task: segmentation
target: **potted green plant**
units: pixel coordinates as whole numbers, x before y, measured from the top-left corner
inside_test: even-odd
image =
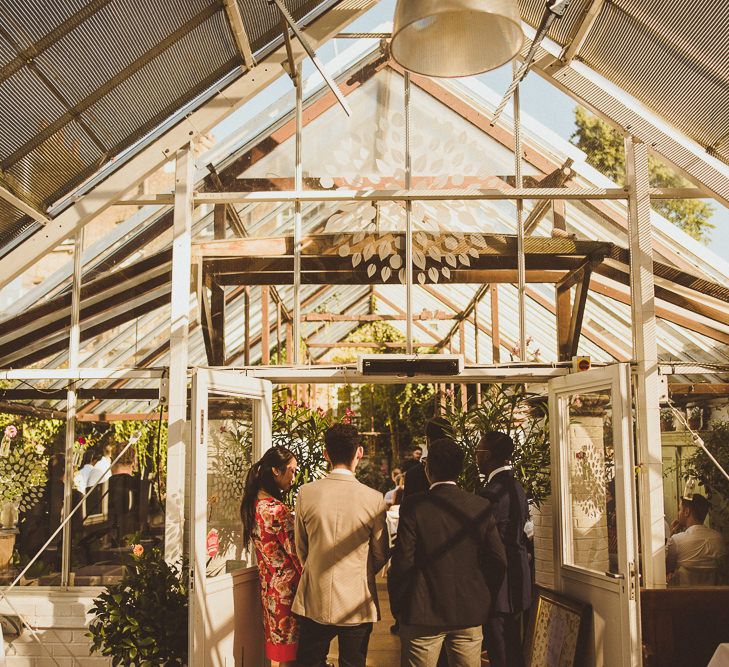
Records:
[[[113,666],[151,667],[159,665],[180,666],[187,664],[188,624],[188,589],[181,568],[169,565],[158,548],[145,549],[141,544],[133,545],[132,557],[119,583],[111,586],[95,600],[90,612],[93,616],[88,633],[91,640],[91,651],[111,658]]]
[[[660,411],[660,430],[665,432],[670,431],[674,431],[675,429],[674,415],[672,410],[669,408],[661,408]]]
[[[696,431],[701,429],[703,424],[703,411],[701,407],[697,406],[692,406],[688,411],[688,424],[689,428]]]

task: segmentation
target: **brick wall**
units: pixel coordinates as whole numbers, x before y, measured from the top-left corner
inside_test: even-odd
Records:
[[[552,589],[554,588],[554,566],[552,504],[552,500],[545,500],[539,508],[531,507],[531,515],[534,526],[534,542],[535,576],[536,583],[541,586]]]
[[[19,638],[4,641],[7,667],[109,667],[111,659],[89,654],[89,639],[86,635],[88,619],[87,612],[98,589],[78,589],[72,592],[44,591],[21,589],[11,593],[10,603],[36,630],[42,643],[36,641],[26,627]],[[0,603],[0,613],[10,615],[16,614],[6,600]]]

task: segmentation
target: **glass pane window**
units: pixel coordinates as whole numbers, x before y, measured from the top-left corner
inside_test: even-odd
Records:
[[[252,555],[243,550],[242,526],[240,516],[240,506],[245,480],[252,461],[254,441],[253,400],[211,393],[209,399],[209,413],[207,425],[207,509],[206,544],[208,556],[206,575],[210,578],[253,564]]]
[[[615,499],[615,475],[612,424],[611,393],[608,389],[569,395],[566,399],[569,419],[567,456],[567,473],[569,500],[567,508],[569,518],[565,523],[565,563],[600,573],[618,573],[617,529]]]

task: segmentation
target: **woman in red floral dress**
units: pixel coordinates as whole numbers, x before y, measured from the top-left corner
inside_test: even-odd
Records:
[[[259,461],[252,466],[247,475],[241,508],[241,516],[243,523],[244,545],[247,549],[252,542],[257,556],[262,596],[266,657],[284,667],[294,667],[299,636],[298,623],[291,610],[302,569],[295,551],[293,528],[293,515],[282,499],[284,492],[290,488],[296,471],[297,462],[292,453],[284,447],[277,446],[268,450]]]

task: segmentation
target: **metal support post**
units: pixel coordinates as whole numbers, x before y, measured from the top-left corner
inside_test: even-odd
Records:
[[[191,254],[191,237],[193,208],[194,160],[192,143],[179,150],[176,157],[175,200],[173,223],[172,272],[170,328],[169,420],[165,546],[165,557],[168,562],[175,563],[182,557],[185,519],[185,497],[186,483],[185,472],[188,435],[187,408],[188,334],[190,310]]]
[[[69,370],[78,369],[80,361],[80,309],[82,274],[82,260],[84,236],[84,229],[80,228],[75,235],[70,329],[69,342]],[[77,403],[77,382],[73,380],[68,383],[67,396],[65,440],[65,466],[63,506],[63,518],[68,517],[71,511],[73,486],[73,446],[75,439],[75,427]],[[71,523],[67,521],[62,530],[61,587],[69,586],[71,563]]]
[[[526,279],[524,245],[523,201],[519,198],[516,202],[517,242],[517,267],[518,289],[519,336],[520,361],[526,361]],[[514,89],[513,102],[514,144],[515,168],[516,188],[521,189],[523,185],[521,162],[521,134],[520,111],[520,87],[517,83]],[[513,66],[516,78],[516,62]]]
[[[302,207],[300,199],[295,202],[293,244],[294,242],[293,295],[294,302],[293,311],[293,360],[287,358],[287,363],[300,364],[300,333],[301,311],[301,251],[302,219]],[[300,62],[296,67],[295,82],[296,105],[295,114],[295,189],[301,192],[303,183],[302,159],[303,103],[302,66]]]
[[[413,279],[412,264],[413,260],[412,233],[412,201],[407,200],[405,210],[406,214],[405,257],[406,308],[406,352],[411,355],[413,351],[412,293]],[[410,77],[409,72],[405,72],[404,81],[405,131],[405,188],[410,191],[412,176],[411,169],[410,136]]]
[[[649,588],[665,588],[664,515],[661,440],[659,417],[659,389],[654,290],[649,188],[648,151],[647,146],[633,137],[625,139],[626,177],[629,195],[629,217],[630,279],[633,349],[633,356],[637,366],[635,389],[636,418],[638,482],[640,517],[640,531],[643,559],[643,584]]]

